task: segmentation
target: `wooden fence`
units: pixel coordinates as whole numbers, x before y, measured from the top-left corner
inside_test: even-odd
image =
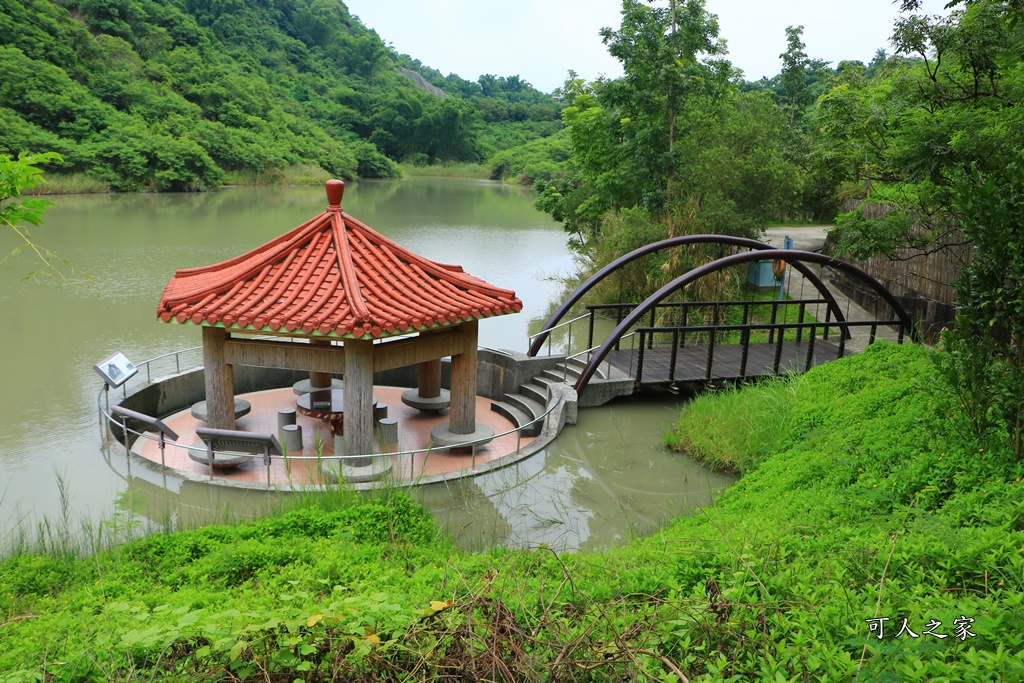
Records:
[[[955,316],[955,293],[953,284],[958,278],[962,267],[971,261],[971,249],[960,232],[956,231],[947,236],[943,243],[927,251],[908,248],[898,249],[893,258],[878,256],[865,260],[852,262],[880,281],[901,301],[915,319],[920,321],[927,335],[952,322]],[[881,308],[888,306],[847,278],[834,279],[842,290],[876,315],[884,314]],[[885,204],[869,203],[861,209],[867,218],[883,217],[891,208]],[[843,211],[852,211],[860,205],[861,201],[848,201],[843,204]]]

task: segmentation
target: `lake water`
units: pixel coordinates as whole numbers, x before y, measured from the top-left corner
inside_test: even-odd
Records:
[[[155,310],[164,287],[176,269],[222,261],[263,243],[324,210],[327,202],[322,188],[240,188],[202,194],[155,194],[58,197],[34,237],[93,280],[74,286],[58,286],[53,279],[21,282],[37,265],[24,253],[0,273],[0,383],[0,541],[18,525],[32,525],[41,518],[106,519],[135,491],[133,507],[154,519],[162,509],[183,523],[200,523],[209,515],[244,514],[261,509],[266,496],[243,495],[160,477],[137,466],[129,470],[122,452],[104,447],[95,404],[101,383],[91,366],[117,350],[135,362],[201,343],[196,327],[159,323]],[[425,489],[418,493],[449,530],[466,546],[547,544],[563,548],[599,548],[651,530],[675,514],[711,502],[714,492],[731,482],[663,449],[660,438],[678,406],[662,401],[634,401],[581,411],[579,426],[568,428],[552,447],[516,467],[473,480]],[[378,231],[430,259],[462,265],[469,273],[515,291],[525,305],[521,314],[488,319],[480,325],[480,345],[526,351],[528,331],[539,328],[562,292],[556,277],[571,272],[574,265],[561,227],[533,208],[533,193],[524,188],[483,181],[440,178],[410,178],[399,181],[350,183],[343,204],[346,211]]]

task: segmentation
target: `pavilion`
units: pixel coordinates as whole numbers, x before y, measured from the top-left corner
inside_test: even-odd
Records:
[[[345,183],[335,179],[326,183],[328,210],[271,241],[230,260],[208,266],[178,270],[166,286],[157,312],[161,321],[202,326],[208,426],[216,429],[235,429],[234,364],[310,371],[310,389],[331,389],[333,373],[344,375],[343,436],[345,453],[355,455],[374,453],[373,374],[393,368],[418,365],[418,386],[403,395],[402,401],[424,410],[449,408],[449,421],[431,432],[436,446],[485,441],[494,432],[475,421],[478,319],[521,311],[522,304],[513,291],[493,286],[464,272],[460,266],[437,263],[409,251],[345,213],[341,206]],[[451,356],[451,395],[441,389],[441,358]],[[255,337],[276,336],[290,340],[268,340]]]

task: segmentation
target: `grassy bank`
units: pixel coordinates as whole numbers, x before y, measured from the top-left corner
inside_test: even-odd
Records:
[[[487,165],[476,163],[443,163],[426,166],[409,164],[399,164],[402,174],[409,176],[450,177],[485,179],[491,179],[491,168]]]
[[[30,189],[24,194],[37,195],[91,194],[106,193],[111,190],[108,183],[102,179],[84,174],[69,174],[47,173],[45,182]]]
[[[743,400],[784,413],[767,435],[751,420],[735,447],[746,475],[713,509],[677,521],[655,536],[604,553],[556,554],[547,550],[467,554],[453,549],[419,508],[401,493],[345,507],[308,507],[266,520],[151,537],[77,560],[24,554],[0,565],[0,680],[123,681],[414,681],[447,678],[464,681],[752,681],[1015,681],[1024,679],[1024,556],[1022,468],[997,449],[981,450],[949,428],[927,350],[879,345],[858,356],[817,368],[796,382],[745,389],[731,408],[712,396],[706,415],[743,412]],[[708,422],[684,418],[677,438],[691,440]],[[884,625],[883,638],[870,630],[871,623]],[[917,637],[899,631],[904,619]]]

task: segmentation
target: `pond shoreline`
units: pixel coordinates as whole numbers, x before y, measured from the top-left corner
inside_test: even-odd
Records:
[[[83,173],[73,174],[62,174],[58,172],[46,172],[45,182],[24,192],[24,196],[45,197],[79,194],[164,194],[155,190],[144,190],[136,192],[118,192],[111,190],[108,184],[100,178]],[[480,180],[492,180],[497,183],[515,185],[521,185],[492,177],[492,168],[486,164],[475,163],[471,164],[438,164],[430,166],[397,165],[403,175],[395,178],[354,178],[345,181],[357,182],[361,180],[400,180],[404,177],[462,178]],[[245,182],[240,179],[231,179],[215,188],[195,191],[204,192],[241,188],[264,187],[290,188],[295,187],[319,187],[332,176],[324,170],[301,166],[294,169],[287,169],[276,176],[268,174],[268,182]]]

